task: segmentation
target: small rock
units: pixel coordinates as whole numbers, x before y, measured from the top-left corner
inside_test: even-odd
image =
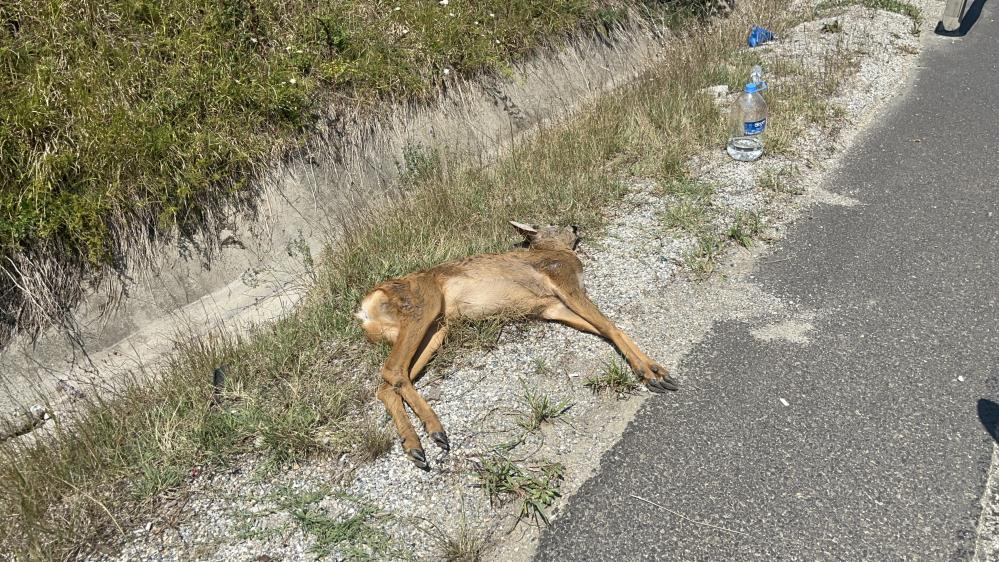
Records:
[[[729,86],[722,84],[702,89],[701,91],[708,94],[714,98],[722,98],[726,97],[729,93]]]

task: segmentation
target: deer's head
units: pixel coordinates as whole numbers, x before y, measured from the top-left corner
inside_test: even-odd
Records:
[[[550,225],[546,226],[537,226],[511,221],[510,224],[526,239],[520,247],[540,249],[565,249],[574,251],[580,240],[577,225],[563,226]]]

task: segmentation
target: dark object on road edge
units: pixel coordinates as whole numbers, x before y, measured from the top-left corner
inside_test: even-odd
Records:
[[[222,393],[224,388],[225,370],[225,366],[221,366],[214,369],[212,384],[213,385],[211,403],[213,407],[220,407],[221,405]]]
[[[983,398],[978,400],[977,407],[977,411],[979,419],[983,426],[993,439],[999,444],[999,404],[991,400]]]

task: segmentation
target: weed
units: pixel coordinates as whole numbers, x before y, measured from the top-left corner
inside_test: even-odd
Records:
[[[753,240],[761,233],[763,226],[762,221],[757,213],[740,211],[736,215],[732,224],[727,233],[729,238],[745,248],[750,248]]]
[[[359,461],[371,461],[391,451],[396,440],[395,432],[369,418],[365,418],[363,422],[359,423],[354,433],[357,437],[357,445],[355,449],[358,453]]]
[[[597,375],[589,377],[584,381],[584,386],[590,389],[594,393],[608,392],[616,396],[620,397],[634,390],[638,387],[638,383],[631,371],[628,367],[616,360],[606,362],[601,373]]]
[[[797,195],[803,193],[801,186],[793,181],[798,172],[797,169],[793,167],[785,167],[778,170],[769,168],[764,171],[758,178],[757,182],[759,188],[765,192],[776,194],[786,194]]]
[[[668,228],[684,232],[694,233],[703,231],[710,223],[711,215],[706,205],[699,201],[683,200],[678,203],[669,206],[663,217],[663,223]]]
[[[717,265],[717,261],[723,252],[724,246],[721,239],[712,233],[707,233],[697,237],[694,247],[685,257],[685,265],[694,275],[701,279],[709,277],[714,271]]]
[[[560,496],[559,489],[564,473],[564,468],[561,464],[544,461],[530,467],[515,463],[505,457],[497,456],[484,461],[478,472],[481,486],[492,501],[501,501],[512,497],[519,501],[518,520],[530,518],[536,523],[540,522],[549,523],[549,519],[545,510]]]
[[[327,515],[316,504],[327,495],[327,491],[319,490],[299,492],[286,487],[278,490],[276,494],[279,507],[287,511],[303,530],[315,538],[314,553],[318,555],[327,555],[336,547],[350,560],[378,559],[380,554],[386,553],[389,545],[389,537],[371,524],[383,515],[370,505],[360,504],[353,509],[354,513],[344,518],[334,518]]]
[[[706,230],[710,225],[711,215],[711,199],[714,193],[714,186],[708,183],[696,181],[682,177],[665,182],[663,192],[678,200],[671,204],[663,215],[663,223],[667,228],[683,232],[694,233]]]
[[[442,156],[439,150],[417,144],[406,146],[403,151],[404,164],[401,168],[400,183],[403,187],[413,186],[425,181],[439,180],[444,172],[442,164]]]
[[[706,182],[694,180],[685,177],[681,177],[664,182],[662,190],[664,194],[672,196],[682,200],[690,200],[703,202],[710,201],[715,191],[714,185]]]
[[[462,521],[454,535],[441,533],[441,536],[437,537],[441,552],[441,558],[446,562],[480,562],[489,546],[487,539]]]
[[[249,511],[240,511],[236,516],[236,522],[233,529],[233,534],[242,541],[256,540],[265,541],[271,538],[284,534],[288,530],[288,526],[282,525],[269,528],[258,528],[256,524],[260,515]]]
[[[518,425],[529,432],[535,431],[540,428],[542,424],[556,420],[563,416],[571,406],[570,402],[563,400],[557,401],[549,395],[526,387],[522,401],[527,410],[518,420]]]
[[[537,358],[533,359],[534,374],[541,376],[549,376],[554,372],[552,367],[542,358]]]
[[[283,485],[275,488],[267,494],[267,499],[273,501],[279,509],[287,511],[298,511],[306,509],[321,501],[329,495],[330,490],[326,488],[321,488],[310,490],[297,490],[289,485]]]
[[[304,236],[300,231],[298,236],[287,243],[286,250],[289,256],[293,258],[298,258],[301,262],[304,273],[309,281],[313,284],[317,281],[316,268],[316,263],[310,247]]]
[[[328,554],[333,547],[342,547],[344,553],[350,560],[371,559],[379,559],[375,555],[385,550],[388,545],[389,539],[384,533],[371,525],[369,520],[377,513],[373,508],[364,507],[357,513],[345,519],[337,519],[331,518],[315,510],[300,510],[291,513],[306,532],[314,536],[316,541],[313,551],[317,554]]]
[[[510,324],[524,320],[519,317],[501,316],[475,320],[461,318],[450,321],[448,325],[448,331],[444,343],[433,359],[434,364],[441,368],[453,365],[461,353],[472,351],[489,351],[496,348],[504,329]]]

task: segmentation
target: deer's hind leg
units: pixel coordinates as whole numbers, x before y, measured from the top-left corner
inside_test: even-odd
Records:
[[[410,383],[415,382],[424,368],[441,345],[446,337],[448,330],[443,318],[439,318],[435,325],[428,333],[423,346],[411,367],[409,373]],[[420,415],[430,436],[439,447],[445,451],[450,451],[450,442],[440,423],[434,411],[416,389],[411,384],[413,399],[422,402],[426,405],[426,410],[429,414],[428,418]],[[413,407],[413,402],[406,398],[408,403]]]
[[[434,327],[432,327],[428,333],[423,346],[410,369],[410,380],[414,382],[418,379],[421,373],[438,349],[441,347],[448,332],[447,326],[443,318],[439,318]]]
[[[407,455],[420,468],[429,468],[421,442],[402,405],[404,401],[422,421],[427,431],[439,445],[446,449],[447,440],[438,416],[411,383],[411,366],[422,358],[417,355],[431,328],[438,324],[438,319],[442,311],[442,297],[436,287],[430,284],[420,285],[415,282],[406,289],[409,293],[404,296],[407,301],[406,314],[401,318],[398,336],[392,350],[381,371],[384,382],[379,388],[377,395],[385,405],[403,441],[403,447]]]

